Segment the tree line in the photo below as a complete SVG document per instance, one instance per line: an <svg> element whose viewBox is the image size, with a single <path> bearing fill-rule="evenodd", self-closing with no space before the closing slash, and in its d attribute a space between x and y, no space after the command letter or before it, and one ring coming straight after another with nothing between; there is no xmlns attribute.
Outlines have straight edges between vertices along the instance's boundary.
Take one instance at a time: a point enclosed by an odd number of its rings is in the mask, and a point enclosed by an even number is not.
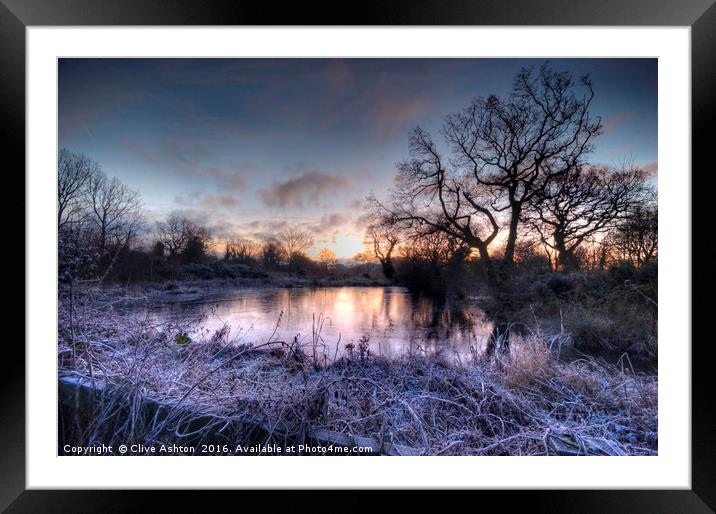
<svg viewBox="0 0 716 514"><path fill-rule="evenodd" d="M396 260L410 264L416 275L460 268L468 260L482 270L489 285L501 285L518 264L543 263L553 270L603 269L623 260L638 268L656 261L658 254L658 215L656 190L645 171L627 164L617 168L592 164L587 160L602 129L601 119L590 114L595 92L589 77L575 78L546 64L538 68L525 68L516 76L510 95L476 98L467 108L444 117L441 146L427 130L417 127L409 135L409 157L398 164L394 186L385 200L370 195L367 202L369 221L365 240L366 252L354 258L359 262L379 262L384 276L391 281L397 278ZM57 217L60 277L100 280L122 266L133 276L148 268L170 274L179 266L203 262L217 254L216 241L207 227L176 213L152 224L144 217L139 193L107 174L89 157L63 149L59 152ZM311 235L298 227L290 227L260 240L244 238L225 240L223 261L299 273L318 265L327 272L336 266L336 255L324 247L315 260L307 258L307 250L315 244Z"/></svg>
<svg viewBox="0 0 716 514"><path fill-rule="evenodd" d="M60 280L76 279L91 274L104 278L118 258L121 250L129 248L139 236L144 224L139 193L129 188L118 179L106 175L98 164L87 156L62 149L58 157L57 219L59 268Z"/></svg>
<svg viewBox="0 0 716 514"><path fill-rule="evenodd" d="M139 193L104 172L99 164L85 155L62 149L58 157L58 186L57 219L60 281L79 280L102 281L114 271L123 270L131 276L144 276L149 269L149 278L169 278L182 266L217 260L217 242L208 228L183 215L171 214L162 220L150 224L143 214ZM289 227L261 240L245 239L226 239L223 262L255 266L270 270L282 269L293 272L303 272L308 268L317 266L330 272L335 266L337 259L335 253L326 248L321 249L315 261L307 257L307 251L315 242L309 233L296 227Z"/></svg>
<svg viewBox="0 0 716 514"><path fill-rule="evenodd" d="M617 168L591 164L586 159L594 148L594 141L602 132L601 118L589 114L595 93L588 75L575 80L568 72L556 71L547 63L538 68L525 68L516 76L510 95L477 98L463 111L445 116L441 132L444 143L440 148L429 132L417 126L409 136L409 158L399 163L395 184L386 201L370 195L368 205L372 219L367 235L367 244L381 264L386 277L395 276L394 251L404 258L440 259L444 262L473 255L479 259L489 283L499 285L518 262L537 256L547 259L551 269L571 271L586 267L604 267L616 260L627 260L639 267L657 259L657 194L645 171L627 164Z"/></svg>
<svg viewBox="0 0 716 514"><path fill-rule="evenodd" d="M224 260L227 261L260 266L267 269L279 269L283 268L289 271L302 271L309 267L314 260L309 258L305 252L314 245L314 238L307 232L296 227L290 227L278 232L275 237L268 237L258 241L246 238L230 239L226 242ZM327 269L331 269L336 266L337 258L336 253L327 248L321 248L318 253L315 260Z"/></svg>

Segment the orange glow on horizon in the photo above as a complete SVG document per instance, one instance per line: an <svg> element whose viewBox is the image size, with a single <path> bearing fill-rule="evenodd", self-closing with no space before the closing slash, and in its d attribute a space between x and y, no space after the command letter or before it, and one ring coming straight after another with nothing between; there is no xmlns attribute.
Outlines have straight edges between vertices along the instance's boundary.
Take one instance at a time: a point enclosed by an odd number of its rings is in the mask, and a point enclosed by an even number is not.
<svg viewBox="0 0 716 514"><path fill-rule="evenodd" d="M357 254L365 251L362 236L353 234L345 234L336 236L335 241L325 241L315 242L307 251L308 256L315 260L318 260L318 255L321 249L325 248L334 252L338 259L349 259L353 257ZM212 240L212 253L218 257L223 257L227 243L227 239L215 239ZM260 244L260 240L255 243Z"/></svg>
<svg viewBox="0 0 716 514"><path fill-rule="evenodd" d="M360 252L364 251L363 236L348 234L336 236L335 241L319 242L315 243L307 252L310 257L315 258L317 257L318 253L322 248L326 248L334 252L338 259L347 258L351 258Z"/></svg>

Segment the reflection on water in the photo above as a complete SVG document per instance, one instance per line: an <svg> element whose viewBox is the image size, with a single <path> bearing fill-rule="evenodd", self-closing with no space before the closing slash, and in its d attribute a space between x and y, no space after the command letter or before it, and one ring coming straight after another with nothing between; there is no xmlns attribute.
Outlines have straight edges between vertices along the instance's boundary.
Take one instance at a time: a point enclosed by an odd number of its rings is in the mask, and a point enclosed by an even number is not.
<svg viewBox="0 0 716 514"><path fill-rule="evenodd" d="M243 289L234 291L208 302L176 303L152 309L148 314L155 321L183 318L211 311L203 324L204 329L214 330L226 323L231 327L230 339L237 342L260 344L266 342L274 334L272 340L291 342L296 335L299 341L309 345L314 338L314 330L321 318L325 318L319 333L326 346L324 350L331 358L336 351L340 355L348 343L357 343L362 336L369 336L371 353L391 357L410 351L447 351L467 355L471 346L477 349L482 349L493 328L481 311L467 301L436 300L424 296L411 294L402 288L393 287L341 288L291 289ZM277 321L282 310L283 314L277 329Z"/></svg>

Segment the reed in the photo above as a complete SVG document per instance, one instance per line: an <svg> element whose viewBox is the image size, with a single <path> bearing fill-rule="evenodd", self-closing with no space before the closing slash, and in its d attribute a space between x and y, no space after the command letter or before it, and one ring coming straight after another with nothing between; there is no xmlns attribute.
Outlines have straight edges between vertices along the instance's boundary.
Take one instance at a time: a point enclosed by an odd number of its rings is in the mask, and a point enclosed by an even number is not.
<svg viewBox="0 0 716 514"><path fill-rule="evenodd" d="M249 346L228 325L213 333L200 330L197 318L158 323L119 314L101 292L87 291L82 296L60 301L58 353L60 375L111 386L111 392L97 394L86 411L60 404L60 447L70 445L171 444L181 448L190 443L227 444L231 454L237 444L293 444L308 441L310 434L328 432L373 439L381 448L399 444L425 455L652 455L657 453L657 377L636 372L627 365L616 366L588 357L565 363L554 357L555 338L537 332L515 337L506 353L484 354L476 351L467 359L448 354L408 354L390 360L372 354L367 337L339 355L336 343L325 342L320 333L324 318L318 316L306 340L279 341L274 338Z"/></svg>

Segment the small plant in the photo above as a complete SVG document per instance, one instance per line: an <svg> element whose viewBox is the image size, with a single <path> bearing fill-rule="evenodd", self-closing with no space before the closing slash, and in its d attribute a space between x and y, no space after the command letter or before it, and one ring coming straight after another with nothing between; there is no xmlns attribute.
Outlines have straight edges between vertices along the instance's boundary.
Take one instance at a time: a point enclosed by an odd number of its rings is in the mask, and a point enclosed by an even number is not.
<svg viewBox="0 0 716 514"><path fill-rule="evenodd" d="M352 359L354 356L355 345L353 342L349 342L344 346L347 355L349 359Z"/></svg>
<svg viewBox="0 0 716 514"><path fill-rule="evenodd" d="M186 346L190 344L192 342L191 339L186 332L179 332L175 337L175 343L179 346Z"/></svg>
<svg viewBox="0 0 716 514"><path fill-rule="evenodd" d="M363 335L358 341L358 355L360 360L363 361L367 360L370 355L369 344L369 339L370 339L368 335Z"/></svg>
<svg viewBox="0 0 716 514"><path fill-rule="evenodd" d="M228 343L230 331L230 326L225 323L213 333L210 340L213 343Z"/></svg>
<svg viewBox="0 0 716 514"><path fill-rule="evenodd" d="M346 353L347 357L351 360L355 358L362 362L367 361L371 355L369 347L369 341L370 337L368 335L364 335L359 339L357 344L352 342L348 343L344 346Z"/></svg>

